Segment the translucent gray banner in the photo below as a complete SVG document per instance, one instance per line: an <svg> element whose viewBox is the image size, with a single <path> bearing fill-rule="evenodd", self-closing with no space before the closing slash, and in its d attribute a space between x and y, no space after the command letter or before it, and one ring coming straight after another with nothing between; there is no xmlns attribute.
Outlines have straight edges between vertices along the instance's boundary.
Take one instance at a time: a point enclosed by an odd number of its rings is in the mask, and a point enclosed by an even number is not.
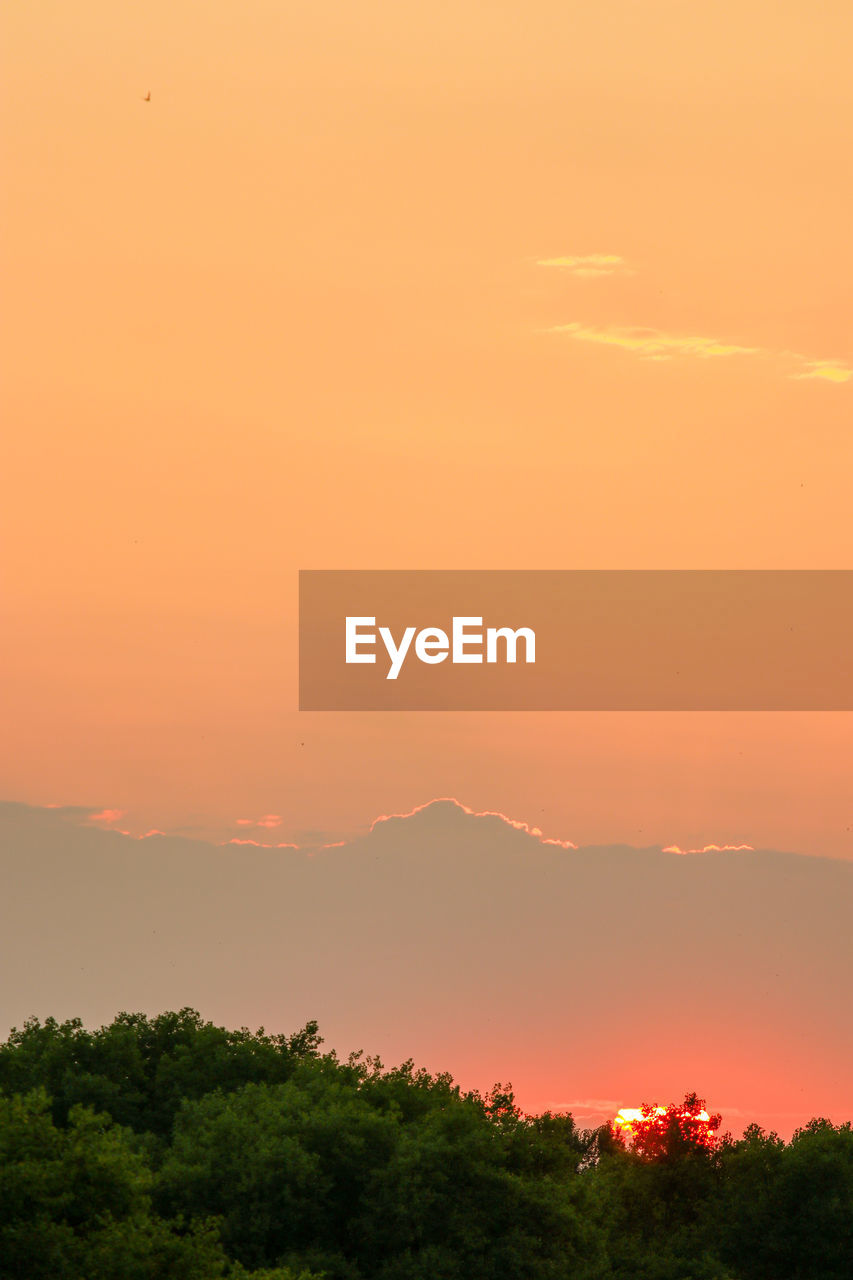
<svg viewBox="0 0 853 1280"><path fill-rule="evenodd" d="M853 708L853 573L846 570L370 571L313 570L300 572L300 710L848 710Z"/></svg>

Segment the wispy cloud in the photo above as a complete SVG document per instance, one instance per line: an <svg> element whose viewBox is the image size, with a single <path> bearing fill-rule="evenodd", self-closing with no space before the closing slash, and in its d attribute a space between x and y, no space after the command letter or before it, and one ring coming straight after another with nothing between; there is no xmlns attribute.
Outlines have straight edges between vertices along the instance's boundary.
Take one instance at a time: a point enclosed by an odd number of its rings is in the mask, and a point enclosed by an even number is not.
<svg viewBox="0 0 853 1280"><path fill-rule="evenodd" d="M701 854L712 852L737 851L754 851L754 846L747 844L726 844L722 845L710 844L700 847L683 849L676 844L662 848L662 853L671 853L680 855Z"/></svg>
<svg viewBox="0 0 853 1280"><path fill-rule="evenodd" d="M801 380L819 379L835 383L845 383L853 378L853 368L845 365L841 362L824 360L812 361L799 357L804 360L805 367L803 371L791 375L794 379Z"/></svg>
<svg viewBox="0 0 853 1280"><path fill-rule="evenodd" d="M777 361L788 367L787 376L795 380L821 380L836 384L843 384L853 380L853 368L842 361L810 358L801 353L758 346L748 346L715 337L673 334L649 327L611 325L597 326L575 321L570 323L550 327L549 332L566 336L574 341L618 348L647 361L663 362L681 358L711 359L733 357L751 357Z"/></svg>
<svg viewBox="0 0 853 1280"><path fill-rule="evenodd" d="M115 823L125 816L127 810L112 808L104 808L103 810L90 814L88 819L90 822L103 823L109 825Z"/></svg>
<svg viewBox="0 0 853 1280"><path fill-rule="evenodd" d="M564 325L555 326L549 331L565 334L577 341L593 343L625 349L645 359L659 361L672 359L677 356L691 356L704 359L740 355L760 355L762 349L724 342L712 337L671 335L653 328L612 326L599 327L587 326L577 321Z"/></svg>
<svg viewBox="0 0 853 1280"><path fill-rule="evenodd" d="M301 848L298 844L287 842L266 843L252 838L243 838L233 837L226 842L228 845L243 846L249 846L258 848L279 849L287 848L295 850Z"/></svg>
<svg viewBox="0 0 853 1280"><path fill-rule="evenodd" d="M564 1101L552 1101L547 1104L553 1111L567 1111L584 1115L597 1115L610 1114L615 1115L620 1106L624 1105L624 1100L619 1099L583 1098Z"/></svg>
<svg viewBox="0 0 853 1280"><path fill-rule="evenodd" d="M252 818L240 818L236 819L236 825L241 826L253 826L266 829L272 829L281 825L283 821L282 816L277 814L268 814L256 819Z"/></svg>
<svg viewBox="0 0 853 1280"><path fill-rule="evenodd" d="M537 266L558 269L577 277L594 277L633 274L632 270L621 256L613 254L594 253L585 255L571 255L537 260Z"/></svg>
<svg viewBox="0 0 853 1280"><path fill-rule="evenodd" d="M853 381L853 366L844 360L815 357L791 350L749 345L712 336L670 333L658 328L615 323L599 325L573 321L549 327L547 332L563 335L575 341L621 349L645 361L664 362L685 358L705 360L718 358L749 357L775 361L789 379L802 381L819 381L839 386ZM578 277L594 277L635 274L622 255L611 253L588 253L535 259L536 265Z"/></svg>

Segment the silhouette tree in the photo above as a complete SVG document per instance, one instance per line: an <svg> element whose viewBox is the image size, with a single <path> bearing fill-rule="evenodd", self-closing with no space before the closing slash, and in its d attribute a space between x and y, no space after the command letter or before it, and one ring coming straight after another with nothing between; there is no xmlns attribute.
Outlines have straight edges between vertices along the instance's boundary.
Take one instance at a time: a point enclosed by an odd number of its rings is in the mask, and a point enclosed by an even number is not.
<svg viewBox="0 0 853 1280"><path fill-rule="evenodd" d="M695 1093L688 1093L681 1104L672 1103L664 1108L646 1104L641 1107L642 1117L629 1127L633 1151L645 1160L675 1160L697 1151L708 1152L716 1147L716 1133L722 1123L720 1114L709 1115L705 1108L705 1101Z"/></svg>

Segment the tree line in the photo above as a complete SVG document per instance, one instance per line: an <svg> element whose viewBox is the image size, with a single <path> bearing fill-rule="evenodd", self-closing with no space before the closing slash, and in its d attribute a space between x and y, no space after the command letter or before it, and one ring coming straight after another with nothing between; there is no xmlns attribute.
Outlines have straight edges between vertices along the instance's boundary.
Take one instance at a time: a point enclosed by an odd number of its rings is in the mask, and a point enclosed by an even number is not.
<svg viewBox="0 0 853 1280"><path fill-rule="evenodd" d="M697 1120L704 1103L694 1094L644 1119L629 1138L609 1127L581 1131L568 1114L524 1115L509 1086L497 1085L487 1094L462 1090L448 1074L431 1074L409 1062L390 1069L358 1052L345 1059L324 1050L315 1023L289 1036L220 1028L188 1009L152 1017L122 1013L109 1025L90 1032L79 1021L30 1020L0 1047L0 1275L11 1280L477 1280L848 1280L853 1249L853 1130L816 1118L786 1142L753 1124L736 1140Z"/></svg>

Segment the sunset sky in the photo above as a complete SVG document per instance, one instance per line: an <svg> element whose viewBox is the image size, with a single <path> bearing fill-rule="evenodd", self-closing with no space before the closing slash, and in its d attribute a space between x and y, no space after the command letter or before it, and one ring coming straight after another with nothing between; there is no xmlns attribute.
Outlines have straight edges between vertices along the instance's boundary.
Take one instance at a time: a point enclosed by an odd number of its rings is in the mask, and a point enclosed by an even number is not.
<svg viewBox="0 0 853 1280"><path fill-rule="evenodd" d="M5 790L11 798L125 808L135 823L224 835L237 817L281 811L290 831L363 829L376 814L444 794L548 822L566 839L749 840L851 857L849 766L853 725L847 716L310 716L296 714L296 576L298 568L848 567L853 537L848 496L853 449L853 336L850 325L853 87L849 75L853 17L848 3L526 4L258 3L10 4L4 18L5 278L4 389L9 434L3 482Z"/></svg>
<svg viewBox="0 0 853 1280"><path fill-rule="evenodd" d="M715 842L853 859L853 715L831 714L298 713L296 579L299 568L850 568L853 447L853 76L853 9L847 0L648 0L401 4L387 0L6 1L3 22L3 412L7 425L1 483L3 732L0 799L106 813L100 824L140 835L153 829L222 843L274 828L276 842L327 843L363 834L374 819L450 795L476 810L499 811L566 842L700 848Z"/></svg>

